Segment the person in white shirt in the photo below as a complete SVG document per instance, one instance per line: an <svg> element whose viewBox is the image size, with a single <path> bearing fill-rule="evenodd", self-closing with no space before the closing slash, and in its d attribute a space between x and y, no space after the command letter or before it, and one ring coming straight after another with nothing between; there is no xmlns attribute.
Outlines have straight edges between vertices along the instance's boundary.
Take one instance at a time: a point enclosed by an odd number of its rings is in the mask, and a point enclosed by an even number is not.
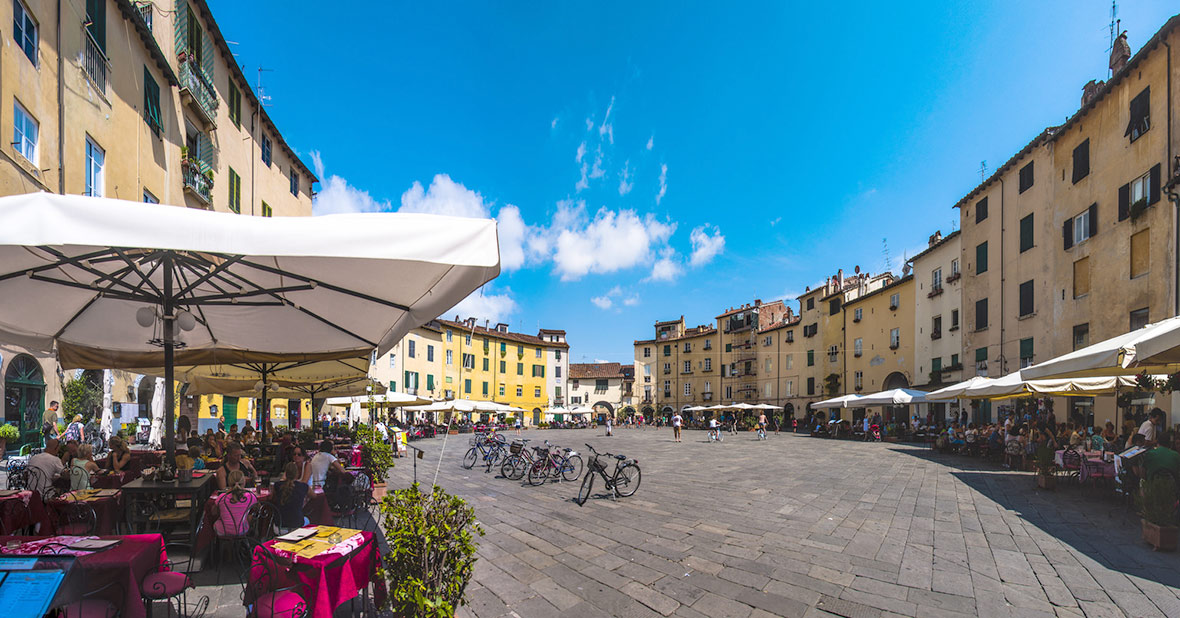
<svg viewBox="0 0 1180 618"><path fill-rule="evenodd" d="M674 433L674 442L681 442L681 428L682 418L678 413L674 413L672 418L672 422Z"/></svg>
<svg viewBox="0 0 1180 618"><path fill-rule="evenodd" d="M1159 408L1154 408L1150 413L1148 419L1143 422L1137 433L1144 435L1146 448L1152 448L1157 442L1158 426L1163 424L1164 412Z"/></svg>
<svg viewBox="0 0 1180 618"><path fill-rule="evenodd" d="M612 419L608 416L605 420L606 436L608 437L612 436Z"/></svg>
<svg viewBox="0 0 1180 618"><path fill-rule="evenodd" d="M43 495L51 488L54 480L60 476L66 469L59 455L59 443L57 439L50 438L46 442L46 447L42 452L30 457L27 464L28 473L28 490L37 491Z"/></svg>
<svg viewBox="0 0 1180 618"><path fill-rule="evenodd" d="M714 440L720 441L721 439L718 422L716 418L711 418L709 422L710 432L710 438Z"/></svg>
<svg viewBox="0 0 1180 618"><path fill-rule="evenodd" d="M342 474L346 472L344 468L339 461L333 454L334 446L330 440L324 440L320 443L319 452L310 460L311 472L311 487L322 487L325 485L329 472L334 472Z"/></svg>
<svg viewBox="0 0 1180 618"><path fill-rule="evenodd" d="M378 420L375 426L376 433L382 438L383 441L388 442L389 440L389 434L388 429L386 425L382 420Z"/></svg>

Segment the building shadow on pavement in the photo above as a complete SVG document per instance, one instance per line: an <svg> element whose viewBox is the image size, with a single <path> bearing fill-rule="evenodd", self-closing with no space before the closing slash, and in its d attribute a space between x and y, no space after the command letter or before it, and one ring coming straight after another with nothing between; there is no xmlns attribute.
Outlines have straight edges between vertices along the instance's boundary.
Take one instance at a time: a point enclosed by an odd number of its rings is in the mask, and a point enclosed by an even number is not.
<svg viewBox="0 0 1180 618"><path fill-rule="evenodd" d="M1081 486L1076 478L1058 477L1056 490L1037 489L1034 473L1004 469L1001 464L976 457L943 453L921 446L900 444L891 446L890 450L950 468L951 475L1000 507L1017 515L1028 524L1105 568L1175 588L1180 587L1180 554L1154 551L1141 539L1141 521L1134 509L1119 498L1109 487ZM1034 532L1029 531L1031 538L1040 545ZM1044 552L1048 558L1052 552Z"/></svg>

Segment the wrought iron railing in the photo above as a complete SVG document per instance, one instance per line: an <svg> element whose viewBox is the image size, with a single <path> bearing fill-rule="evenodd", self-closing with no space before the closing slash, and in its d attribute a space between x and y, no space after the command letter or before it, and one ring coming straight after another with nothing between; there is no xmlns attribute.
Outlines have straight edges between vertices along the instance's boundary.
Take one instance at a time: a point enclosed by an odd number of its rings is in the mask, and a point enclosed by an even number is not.
<svg viewBox="0 0 1180 618"><path fill-rule="evenodd" d="M195 59L187 58L181 65L181 72L180 79L182 88L187 90L211 121L215 120L219 103L216 92L197 63Z"/></svg>
<svg viewBox="0 0 1180 618"><path fill-rule="evenodd" d="M83 65L88 78L96 89L105 97L107 93L108 76L110 67L109 59L88 31L84 31L84 42Z"/></svg>
<svg viewBox="0 0 1180 618"><path fill-rule="evenodd" d="M182 171L185 188L191 190L208 203L212 203L212 196L213 180L200 170L200 166L194 162L186 159L182 161Z"/></svg>

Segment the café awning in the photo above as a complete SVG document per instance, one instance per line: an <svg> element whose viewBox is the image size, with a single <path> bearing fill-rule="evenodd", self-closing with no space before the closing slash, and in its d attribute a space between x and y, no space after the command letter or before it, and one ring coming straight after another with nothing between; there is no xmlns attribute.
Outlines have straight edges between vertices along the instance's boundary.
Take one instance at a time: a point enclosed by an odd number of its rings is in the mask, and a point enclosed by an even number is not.
<svg viewBox="0 0 1180 618"><path fill-rule="evenodd" d="M875 393L861 397L855 403L855 407L868 406L884 406L907 405L926 402L925 392L911 389L898 388Z"/></svg>
<svg viewBox="0 0 1180 618"><path fill-rule="evenodd" d="M1021 374L1028 379L1041 379L1083 377L1103 377L1144 373L1155 374L1168 374L1180 371L1180 317L1173 317L1143 327L1136 330L1108 339L1023 369Z"/></svg>

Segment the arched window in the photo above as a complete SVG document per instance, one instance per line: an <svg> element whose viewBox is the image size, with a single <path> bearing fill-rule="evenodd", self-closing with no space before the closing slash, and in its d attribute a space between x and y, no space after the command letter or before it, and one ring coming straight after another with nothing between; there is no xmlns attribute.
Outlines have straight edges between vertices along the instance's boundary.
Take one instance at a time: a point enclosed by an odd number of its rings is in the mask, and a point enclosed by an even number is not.
<svg viewBox="0 0 1180 618"><path fill-rule="evenodd" d="M18 426L21 433L20 444L39 442L38 436L41 430L45 405L45 384L40 363L31 356L23 354L16 356L9 364L5 372L5 421ZM20 446L17 444L8 444L9 448Z"/></svg>

